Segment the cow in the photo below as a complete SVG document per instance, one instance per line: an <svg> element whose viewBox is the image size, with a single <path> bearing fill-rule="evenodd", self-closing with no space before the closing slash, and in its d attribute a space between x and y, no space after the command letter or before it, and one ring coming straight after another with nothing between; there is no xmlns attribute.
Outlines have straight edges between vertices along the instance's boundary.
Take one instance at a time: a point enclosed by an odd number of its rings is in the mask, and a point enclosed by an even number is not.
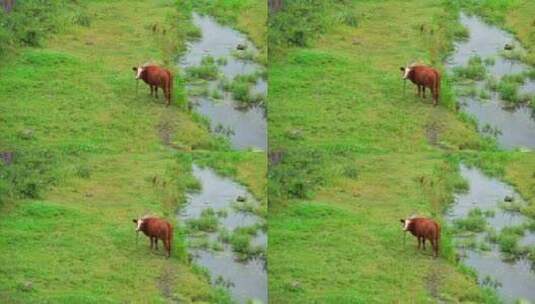
<svg viewBox="0 0 535 304"><path fill-rule="evenodd" d="M412 64L406 67L400 67L400 69L403 73L403 78L404 80L408 79L417 86L418 90L418 96L420 97L423 92L423 98L425 98L425 89L428 88L431 90L432 96L434 100L434 106L438 105L438 101L440 92L440 85L441 77L439 72L434 68L423 65L416 64Z"/></svg>
<svg viewBox="0 0 535 304"><path fill-rule="evenodd" d="M136 80L142 79L144 82L150 86L150 93L152 97L155 92L155 97L158 98L158 88L162 88L164 92L164 96L167 101L167 106L169 106L171 102L171 96L173 80L173 74L168 70L155 65L143 65L132 68L136 75Z"/></svg>
<svg viewBox="0 0 535 304"><path fill-rule="evenodd" d="M431 219L420 217L412 217L400 220L403 225L403 229L406 233L408 231L418 239L418 250L423 243L423 248L425 251L425 243L426 239L430 241L434 252L434 257L438 256L440 236L440 226L438 223Z"/></svg>
<svg viewBox="0 0 535 304"><path fill-rule="evenodd" d="M171 224L166 220L151 216L145 216L138 219L133 219L133 221L136 225L136 232L142 231L146 236L150 238L150 247L152 250L154 246L157 251L158 247L158 239L161 239L163 241L165 248L167 252L167 257L169 258L171 254L171 245L173 238L173 228Z"/></svg>

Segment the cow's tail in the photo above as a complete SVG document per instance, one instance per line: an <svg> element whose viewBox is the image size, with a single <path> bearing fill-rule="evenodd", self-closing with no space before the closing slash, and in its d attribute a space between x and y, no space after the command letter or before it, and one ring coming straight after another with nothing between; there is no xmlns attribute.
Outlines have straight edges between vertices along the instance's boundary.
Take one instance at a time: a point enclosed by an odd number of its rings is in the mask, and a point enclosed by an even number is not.
<svg viewBox="0 0 535 304"><path fill-rule="evenodd" d="M437 222L436 227L436 235L434 236L435 240L436 248L436 253L438 256L438 254L440 247L441 229L440 223L439 225Z"/></svg>

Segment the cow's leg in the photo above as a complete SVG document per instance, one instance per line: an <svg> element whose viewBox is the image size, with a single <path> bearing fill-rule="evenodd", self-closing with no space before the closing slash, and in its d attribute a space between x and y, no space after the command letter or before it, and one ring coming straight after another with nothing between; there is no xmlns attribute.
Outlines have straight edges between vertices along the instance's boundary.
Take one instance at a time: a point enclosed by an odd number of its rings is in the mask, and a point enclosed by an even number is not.
<svg viewBox="0 0 535 304"><path fill-rule="evenodd" d="M434 239L430 239L430 240L432 247L434 257L436 257L438 254L437 246L435 245L437 245Z"/></svg>
<svg viewBox="0 0 535 304"><path fill-rule="evenodd" d="M419 237L417 237L418 241L418 247L416 248L420 249L421 247L421 238Z"/></svg>
<svg viewBox="0 0 535 304"><path fill-rule="evenodd" d="M170 244L168 239L166 238L164 239L163 239L165 250L166 248L167 254L168 259L170 256Z"/></svg>
<svg viewBox="0 0 535 304"><path fill-rule="evenodd" d="M417 96L420 97L421 95L421 86L419 85L417 85Z"/></svg>
<svg viewBox="0 0 535 304"><path fill-rule="evenodd" d="M159 238L155 237L155 249L158 250L158 239Z"/></svg>
<svg viewBox="0 0 535 304"><path fill-rule="evenodd" d="M150 248L153 249L153 237L149 237L150 239Z"/></svg>
<svg viewBox="0 0 535 304"><path fill-rule="evenodd" d="M171 95L170 88L167 88L166 91L165 95L166 95L167 102L166 106L169 106L171 101Z"/></svg>
<svg viewBox="0 0 535 304"><path fill-rule="evenodd" d="M157 100L158 98L158 86L155 86L155 96Z"/></svg>
<svg viewBox="0 0 535 304"><path fill-rule="evenodd" d="M424 236L422 239L423 246L423 250L427 249L426 248L425 246L426 240L426 239Z"/></svg>
<svg viewBox="0 0 535 304"><path fill-rule="evenodd" d="M154 89L152 85L148 85L150 86L150 96L153 96L153 91Z"/></svg>
<svg viewBox="0 0 535 304"><path fill-rule="evenodd" d="M422 86L423 99L427 98L426 97L425 95L426 87L425 86Z"/></svg>

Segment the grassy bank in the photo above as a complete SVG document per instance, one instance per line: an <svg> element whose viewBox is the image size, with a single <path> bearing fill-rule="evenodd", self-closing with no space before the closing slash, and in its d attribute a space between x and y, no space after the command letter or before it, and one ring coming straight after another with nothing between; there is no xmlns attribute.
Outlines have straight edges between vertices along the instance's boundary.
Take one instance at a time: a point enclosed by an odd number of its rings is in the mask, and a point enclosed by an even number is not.
<svg viewBox="0 0 535 304"><path fill-rule="evenodd" d="M457 265L449 233L446 228L442 238L441 258L433 260L430 250L424 252L416 250L416 240L409 235L404 243L399 218L415 213L439 218L446 203L451 201L453 191L463 185L456 172L456 163L445 159L441 153L419 154L385 155L379 156L356 154L335 155L324 153L324 158L334 158L345 165L337 167L328 160L320 165L331 168L330 171L302 176L306 180L317 178L325 180L325 185L315 189L315 194L309 198L300 198L293 194L287 199L270 208L269 231L270 298L275 303L423 303L440 301L490 303L496 302L491 291L481 290L470 272ZM344 166L352 166L357 173L347 174ZM288 165L283 161L280 171L289 172ZM280 173L274 172L272 178L278 177Z"/></svg>
<svg viewBox="0 0 535 304"><path fill-rule="evenodd" d="M459 176L457 154L466 151L496 151L495 140L479 136L472 120L458 112L451 80L443 76L441 100L438 107L433 107L430 99L423 101L415 96L415 88L409 83L404 91L399 68L414 60L434 65L443 71L442 63L450 50L454 39L464 35L462 28L451 22L458 10L447 1L421 1L344 2L345 10L336 9L340 2L332 0L332 10L318 12L292 34L287 36L284 25L293 22L285 19L297 15L317 12L303 1L299 1L270 22L282 24L280 33L274 32L270 39L270 79L269 130L272 166L269 173L269 232L270 298L275 303L341 303L471 302L484 303L497 302L492 290L479 288L473 273L457 263L450 233L446 227L442 240L441 258L433 260L430 252L416 252L416 241L410 236L404 245L399 219L416 213L440 219L456 190L465 186Z"/></svg>
<svg viewBox="0 0 535 304"><path fill-rule="evenodd" d="M452 13L432 1L418 4L410 1L404 5L391 1L383 3L354 5L353 11L359 23L356 27L340 23L329 30L329 34L321 36L312 48L302 48L290 47L272 55L269 95L275 103L269 106L269 136L271 149L277 149L294 146L312 146L320 148L338 147L363 152L410 152L430 149L429 140L453 150L488 147L493 144L480 138L471 124L461 120L454 110L455 106L450 81L446 76L443 81L440 107L433 107L430 99L423 101L416 97L414 87L409 83L404 93L399 67L415 60L439 64L449 46L446 41L450 41L456 29L444 26ZM398 24L405 24L398 30L391 30ZM420 31L422 24L426 31Z"/></svg>
<svg viewBox="0 0 535 304"><path fill-rule="evenodd" d="M143 83L137 93L131 67L151 60L171 65L172 55L183 50L188 29L176 25L188 17L180 12L173 1L88 1L78 10L91 18L89 24L71 25L42 43L43 48L23 48L13 60L3 64L0 82L0 112L10 114L2 116L0 150L14 157L1 167L0 191L2 200L0 245L3 249L0 255L0 295L5 301L17 303L48 301L60 303L139 301L144 302L228 302L226 293L210 286L204 272L189 264L182 231L176 229L173 256L167 261L161 252L151 253L145 236L136 244L132 218L147 213L159 214L173 220L176 207L183 201L186 190L196 185L190 173L192 156L175 150L227 150L227 144L211 136L202 120L186 110L184 89L180 79L176 79L173 104L166 108L162 100L149 98L148 89Z"/></svg>
<svg viewBox="0 0 535 304"><path fill-rule="evenodd" d="M17 4L11 12L7 13L2 9L0 12L0 23L2 26L0 29L0 58L4 59L3 62L21 47L30 46L36 47L42 45L48 36L60 32L64 28L73 24L86 25L90 23L88 16L81 11L76 10L77 6L67 1L55 1L45 6L37 0L29 0Z"/></svg>

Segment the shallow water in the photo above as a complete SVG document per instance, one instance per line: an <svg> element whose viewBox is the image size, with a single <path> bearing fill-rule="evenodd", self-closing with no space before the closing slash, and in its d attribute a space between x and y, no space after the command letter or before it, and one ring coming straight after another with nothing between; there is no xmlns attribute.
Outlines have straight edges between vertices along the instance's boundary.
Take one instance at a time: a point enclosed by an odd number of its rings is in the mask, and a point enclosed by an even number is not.
<svg viewBox="0 0 535 304"><path fill-rule="evenodd" d="M189 219L198 218L204 209L211 208L216 211L225 210L228 216L219 218L219 224L231 232L234 228L249 226L265 221L261 218L252 214L237 211L232 208L232 203L240 196L246 198L248 202L258 203L246 188L228 178L220 176L211 169L203 168L193 165L193 174L201 182L201 191L188 195L187 203L180 213L181 222L185 222ZM248 300L254 299L268 303L266 261L263 259L257 258L244 262L237 261L231 247L223 243L223 251L217 251L191 248L190 251L193 255L195 263L208 269L213 283L215 284L218 277L222 277L225 282L232 282L229 291L234 300L240 303L247 303ZM251 244L267 247L267 234L260 229ZM209 233L208 238L213 241L217 241L217 233Z"/></svg>
<svg viewBox="0 0 535 304"><path fill-rule="evenodd" d="M211 123L211 128L215 133L221 126L227 130L233 130L227 134L233 147L241 150L250 148L266 150L267 144L267 131L266 112L264 104L248 108L240 108L239 103L232 99L231 94L226 93L222 101L215 101L207 97L191 96L190 99L198 112L210 119ZM264 69L258 64L251 61L240 60L233 57L232 53L236 48L238 44L247 45L247 51L258 52L253 44L241 33L229 27L219 24L211 16L203 16L193 13L193 23L202 30L202 39L189 44L188 51L181 59L180 63L183 68L199 65L203 57L209 55L217 59L223 57L227 59L227 63L219 67L220 72L224 74L227 79L231 80L237 75L251 74ZM267 95L267 82L261 77L252 88L252 92ZM218 80L209 82L210 89L217 89Z"/></svg>
<svg viewBox="0 0 535 304"><path fill-rule="evenodd" d="M532 109L526 106L520 106L515 109L507 109L498 94L491 94L490 100L481 102L478 98L463 96L459 98L464 111L476 117L479 123L480 129L487 124L502 133L497 135L497 140L501 147L506 149L523 148L535 149L535 116ZM450 69L456 66L465 66L471 56L478 55L482 58L495 58L495 64L487 67L488 73L498 79L505 75L518 73L529 70L529 66L517 61L505 59L498 54L504 49L505 44L514 44L516 49L522 49L520 43L510 34L494 26L485 23L479 17L461 14L460 21L469 31L470 35L468 40L456 44L455 51L448 61L448 65ZM521 94L535 94L535 82L529 79L520 89ZM478 82L477 87L483 87L483 82Z"/></svg>
<svg viewBox="0 0 535 304"><path fill-rule="evenodd" d="M514 226L522 223L528 219L519 213L513 213L502 210L499 206L506 196L514 197L515 202L524 202L519 194L510 186L496 179L484 175L480 170L461 165L460 170L461 175L468 181L470 187L468 192L456 195L455 202L451 207L447 215L447 219L450 224L455 220L466 217L471 209L478 207L484 211L491 210L495 212L494 217L487 218L487 223L498 231L508 226ZM480 284L488 276L498 281L502 285L496 289L498 293L507 303L512 303L519 298L535 300L535 273L530 262L525 259L509 262L503 261L498 246L491 244L491 250L487 252L459 248L464 263L477 271ZM525 236L521 241L520 245L535 245L535 234L527 232ZM476 236L479 241L484 239L485 233L481 233Z"/></svg>

